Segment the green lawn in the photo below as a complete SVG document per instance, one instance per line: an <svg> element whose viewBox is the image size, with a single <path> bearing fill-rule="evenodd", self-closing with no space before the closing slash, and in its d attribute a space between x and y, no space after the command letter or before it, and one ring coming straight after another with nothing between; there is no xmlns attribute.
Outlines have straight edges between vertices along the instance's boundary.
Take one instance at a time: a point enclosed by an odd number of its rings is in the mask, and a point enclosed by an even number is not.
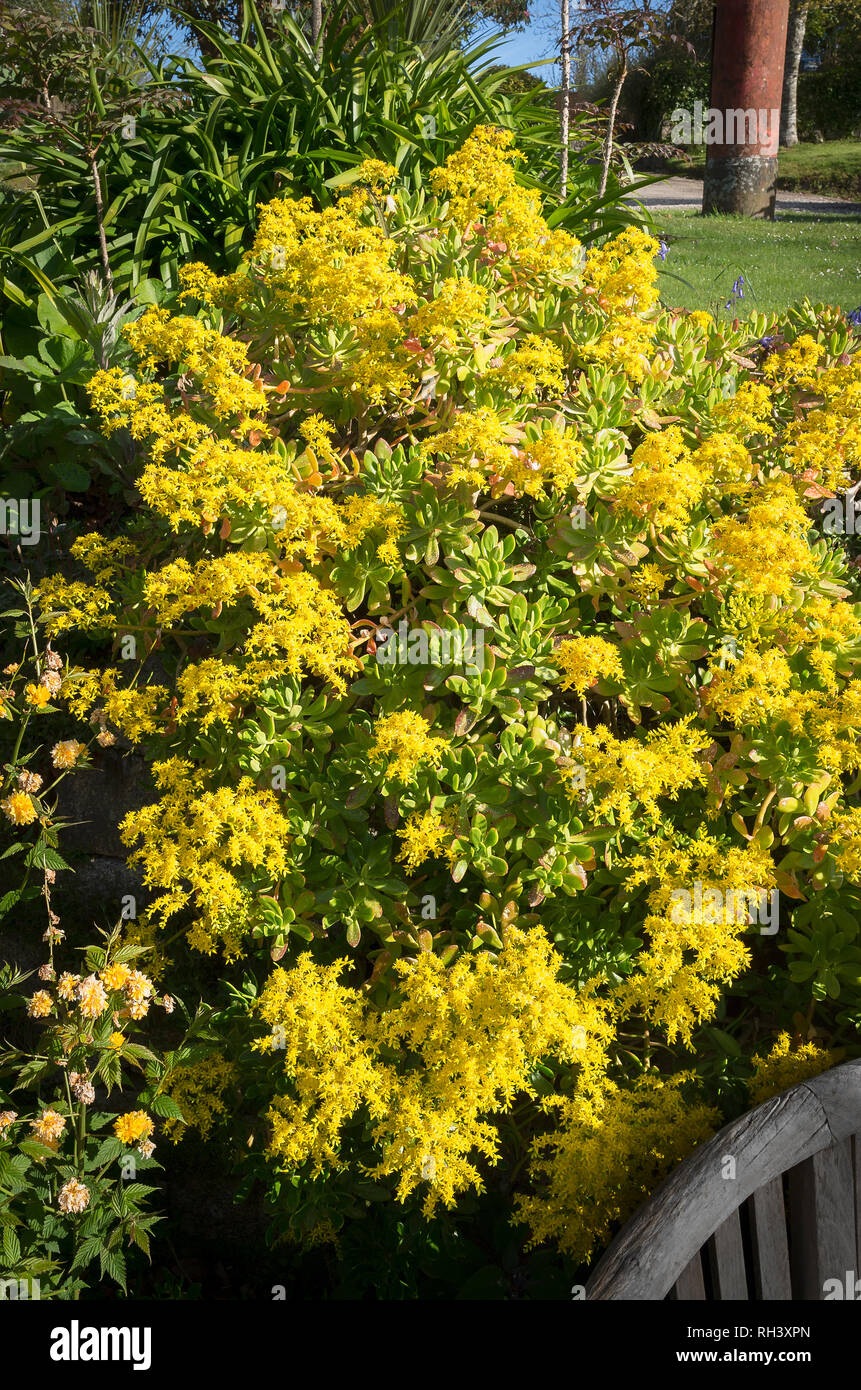
<svg viewBox="0 0 861 1390"><path fill-rule="evenodd" d="M839 140L820 143L803 143L791 149L780 149L779 154L778 176L779 188L792 191L806 191L853 199L861 198L861 140ZM681 176L702 177L706 154L704 146L691 148L691 161L670 161L668 171Z"/></svg>
<svg viewBox="0 0 861 1390"><path fill-rule="evenodd" d="M778 311L807 296L814 302L834 303L848 312L861 306L861 220L803 214L782 214L775 223L738 217L701 217L696 211L654 211L655 222L671 248L661 268L660 284L663 302L672 307L719 309L723 314L734 282L742 274L745 279L745 297L732 312L738 314Z"/></svg>

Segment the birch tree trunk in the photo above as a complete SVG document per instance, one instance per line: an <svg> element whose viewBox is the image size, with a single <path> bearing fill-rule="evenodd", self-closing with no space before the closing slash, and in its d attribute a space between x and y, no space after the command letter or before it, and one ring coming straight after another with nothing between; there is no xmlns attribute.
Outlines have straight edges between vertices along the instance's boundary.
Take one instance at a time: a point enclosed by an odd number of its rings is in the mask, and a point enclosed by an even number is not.
<svg viewBox="0 0 861 1390"><path fill-rule="evenodd" d="M810 0L791 0L787 41L781 116L780 145L791 147L799 143L797 129L797 103L799 74Z"/></svg>
<svg viewBox="0 0 861 1390"><path fill-rule="evenodd" d="M569 165L570 92L571 82L570 27L570 17L569 0L561 0L561 54L562 76L560 100L560 126L561 160L560 192L563 200L567 192Z"/></svg>
<svg viewBox="0 0 861 1390"><path fill-rule="evenodd" d="M613 89L608 114L608 124L603 155L602 175L599 193L602 198L606 191L614 144L615 127L619 101L624 84L628 74L627 58L623 58Z"/></svg>

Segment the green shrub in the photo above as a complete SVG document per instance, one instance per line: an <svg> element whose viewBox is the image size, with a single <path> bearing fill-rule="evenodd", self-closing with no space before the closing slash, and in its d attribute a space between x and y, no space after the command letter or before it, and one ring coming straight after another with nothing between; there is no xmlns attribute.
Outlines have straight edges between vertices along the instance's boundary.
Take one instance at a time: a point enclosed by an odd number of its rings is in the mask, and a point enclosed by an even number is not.
<svg viewBox="0 0 861 1390"><path fill-rule="evenodd" d="M219 1064L181 1077L183 1122L228 1134L243 1165L271 1191L277 1236L344 1241L371 1203L395 1199L431 1218L490 1185L540 1240L585 1261L668 1167L745 1099L754 1045L788 1028L849 1045L861 1013L856 887L860 872L861 605L840 539L815 525L813 503L841 497L859 462L859 362L843 314L803 306L776 325L658 312L654 240L634 228L590 252L543 220L537 198L516 183L507 132L483 128L415 190L373 160L337 205L278 199L265 206L250 256L226 278L197 262L183 270L185 313L152 308L124 331L137 366L98 372L89 388L107 436L126 428L145 450L140 512L120 536L81 535L69 571L39 585L42 620L53 641L113 644L107 662L63 682L66 706L141 745L151 759L160 799L128 815L121 830L154 900L126 937L155 949L153 969L169 990L197 953L224 963L212 1006Z"/></svg>

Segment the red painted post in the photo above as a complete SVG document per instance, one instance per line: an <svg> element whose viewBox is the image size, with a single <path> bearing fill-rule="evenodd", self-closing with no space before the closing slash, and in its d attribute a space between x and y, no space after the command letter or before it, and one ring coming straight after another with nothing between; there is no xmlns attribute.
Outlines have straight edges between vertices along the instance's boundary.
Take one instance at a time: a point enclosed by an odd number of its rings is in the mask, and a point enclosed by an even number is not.
<svg viewBox="0 0 861 1390"><path fill-rule="evenodd" d="M703 213L738 213L752 217L774 217L780 120L789 0L716 0L709 121L704 133L707 146L703 204Z"/></svg>

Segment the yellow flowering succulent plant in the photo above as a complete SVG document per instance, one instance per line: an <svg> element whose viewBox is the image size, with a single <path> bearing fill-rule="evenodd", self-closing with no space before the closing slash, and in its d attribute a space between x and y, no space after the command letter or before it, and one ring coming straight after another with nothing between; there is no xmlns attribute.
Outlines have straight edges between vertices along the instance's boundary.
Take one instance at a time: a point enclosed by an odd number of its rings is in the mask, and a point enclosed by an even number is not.
<svg viewBox="0 0 861 1390"><path fill-rule="evenodd" d="M100 371L89 388L107 433L125 427L141 449L140 514L118 540L87 533L72 548L70 569L39 586L48 633L76 630L137 653L65 682L62 694L79 715L98 705L115 729L153 758L158 800L128 816L121 830L154 900L137 936L155 944L166 919L184 913L190 948L241 962L244 1027L256 1046L182 1081L209 1127L232 1112L217 1096L248 1072L270 1172L292 1175L284 1220L338 1229L362 1185L434 1212L489 1184L519 1138L519 1213L533 1233L586 1260L664 1170L720 1121L714 1104L744 1103L716 1036L744 1053L744 997L765 989L767 1029L819 1025L840 1040L861 1016L856 926L817 955L808 903L860 903L861 603L843 539L823 530L820 512L858 473L861 364L842 314L803 305L779 324L725 322L659 308L654 238L636 227L589 251L543 220L538 196L522 185L506 132L478 129L417 194L379 167L329 209L281 197L261 208L257 236L241 268L227 277L186 266L179 311L148 310L127 333L137 369Z"/></svg>

